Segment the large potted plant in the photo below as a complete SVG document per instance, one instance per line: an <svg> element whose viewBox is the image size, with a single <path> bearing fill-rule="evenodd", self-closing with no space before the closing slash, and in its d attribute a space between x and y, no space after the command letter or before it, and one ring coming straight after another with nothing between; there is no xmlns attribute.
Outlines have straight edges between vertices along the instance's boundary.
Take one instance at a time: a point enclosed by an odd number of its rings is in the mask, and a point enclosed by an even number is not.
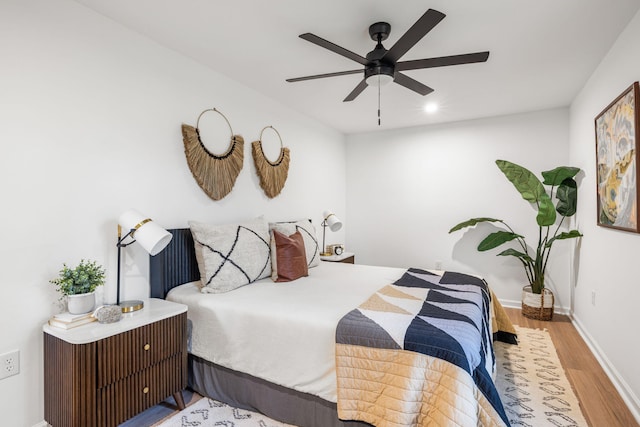
<svg viewBox="0 0 640 427"><path fill-rule="evenodd" d="M485 222L499 223L507 228L492 233L485 237L478 246L478 251L490 250L514 240L518 248L511 247L497 254L499 256L515 256L523 265L529 284L523 288L522 306L523 314L527 317L549 321L553 315L554 296L552 292L545 288L545 274L552 247L555 241L576 238L583 235L577 230L560 231L565 219L574 215L577 208L577 184L573 177L581 170L574 167L561 166L549 171L542 172L543 179L542 183L532 172L521 166L504 160L497 160L496 164L525 200L533 204L537 211L536 220L538 227L538 240L534 250L529 248L523 235L516 233L504 220L485 217L473 218L458 224L449 230L450 233ZM549 192L545 189L545 185L550 186ZM554 196L557 201L554 206Z"/></svg>
<svg viewBox="0 0 640 427"><path fill-rule="evenodd" d="M67 298L67 305L68 311L72 314L79 314L91 312L95 305L95 291L97 287L103 285L105 281L105 270L95 261L85 261L84 259L74 268L69 268L65 263L56 278L49 281L56 286L57 291Z"/></svg>

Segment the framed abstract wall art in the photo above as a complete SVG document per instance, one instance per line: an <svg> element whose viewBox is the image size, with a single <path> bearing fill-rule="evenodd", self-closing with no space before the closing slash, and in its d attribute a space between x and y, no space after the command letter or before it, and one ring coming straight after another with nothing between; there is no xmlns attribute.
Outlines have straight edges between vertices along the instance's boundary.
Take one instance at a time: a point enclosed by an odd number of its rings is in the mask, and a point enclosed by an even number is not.
<svg viewBox="0 0 640 427"><path fill-rule="evenodd" d="M638 212L638 193L639 189L637 167L639 159L638 147L639 115L639 82L635 82L600 113L595 119L596 147L597 199L597 225L638 233L640 220Z"/></svg>

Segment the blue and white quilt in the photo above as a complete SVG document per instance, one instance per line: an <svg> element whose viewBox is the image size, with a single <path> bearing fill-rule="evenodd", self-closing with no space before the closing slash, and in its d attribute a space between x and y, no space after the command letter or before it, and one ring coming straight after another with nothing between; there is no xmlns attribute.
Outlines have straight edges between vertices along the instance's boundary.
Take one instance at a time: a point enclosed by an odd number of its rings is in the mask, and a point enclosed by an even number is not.
<svg viewBox="0 0 640 427"><path fill-rule="evenodd" d="M485 281L477 277L453 272L445 272L441 275L414 268L409 270L397 281L380 289L361 305L344 316L339 323L336 332L336 362L338 386L338 414L341 419L364 421L379 427L392 426L460 425L505 426L509 423L491 375L495 366L490 316L491 294Z"/></svg>

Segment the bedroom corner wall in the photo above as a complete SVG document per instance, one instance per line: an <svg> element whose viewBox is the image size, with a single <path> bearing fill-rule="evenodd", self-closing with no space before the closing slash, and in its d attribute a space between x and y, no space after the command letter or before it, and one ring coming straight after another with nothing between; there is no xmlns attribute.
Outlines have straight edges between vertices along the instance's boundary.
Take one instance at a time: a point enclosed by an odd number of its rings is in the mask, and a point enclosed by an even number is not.
<svg viewBox="0 0 640 427"><path fill-rule="evenodd" d="M586 171L586 176L579 190L579 205L577 218L584 236L575 260L576 285L572 290L575 295L574 320L609 373L636 418L640 423L640 375L637 362L640 355L640 343L637 332L637 326L640 322L640 312L636 306L640 296L638 255L640 251L640 235L596 226L595 132L594 119L604 108L635 81L640 80L640 57L636 54L640 37L640 14L636 14L618 39L572 104L570 111L570 161ZM593 291L596 295L594 305L590 297ZM640 173L636 164L636 174Z"/></svg>
<svg viewBox="0 0 640 427"><path fill-rule="evenodd" d="M485 216L504 219L518 232L530 237L529 244L536 243L537 231L534 208L524 201L494 163L496 159L505 159L521 164L540 176L540 172L568 162L568 109L552 110L447 124L349 136L347 141L347 240L359 263L404 267L436 268L436 262L441 262L444 269L479 274L485 278L505 305L520 306L522 288L527 282L521 265L514 257L496 257L497 250L481 254L475 249L482 238L496 228L485 223L474 229L448 234L449 229L460 222L473 217ZM570 305L569 282L569 246L559 242L554 248L553 258L549 265L549 284L556 294L557 308L567 310Z"/></svg>
<svg viewBox="0 0 640 427"><path fill-rule="evenodd" d="M48 279L55 277L63 262L75 264L82 258L95 259L107 268L107 283L102 298L108 302L115 300L116 220L125 209L135 208L167 228L185 226L190 219L222 224L263 215L269 220L310 218L319 225L324 208L344 215L346 208L344 184L346 160L345 136L139 35L69 0L3 0L0 4L0 48L4 59L0 72L0 185L3 202L0 282L3 297L0 306L0 353L16 349L21 351L21 374L0 381L0 412L3 425L31 427L43 421L43 387L42 326L58 308L58 296ZM216 106L228 117L235 133L244 136L244 166L231 194L215 203L198 187L185 162L180 123L194 124L200 111ZM291 165L284 191L274 199L268 199L259 186L249 145L266 125L274 125L291 151ZM148 255L136 244L125 249L123 273L124 299L148 297ZM216 137L205 141L210 150L220 153L227 149L229 136L225 123L214 115L202 117ZM276 158L280 142L265 132L265 152L270 159ZM343 242L348 225L330 238Z"/></svg>

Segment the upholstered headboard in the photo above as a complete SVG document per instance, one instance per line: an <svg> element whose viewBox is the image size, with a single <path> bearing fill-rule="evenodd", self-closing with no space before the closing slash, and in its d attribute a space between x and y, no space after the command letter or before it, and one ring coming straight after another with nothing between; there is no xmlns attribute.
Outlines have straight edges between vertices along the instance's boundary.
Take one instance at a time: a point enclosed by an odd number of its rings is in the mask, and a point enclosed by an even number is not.
<svg viewBox="0 0 640 427"><path fill-rule="evenodd" d="M173 236L168 246L158 254L150 257L150 294L152 298L160 298L164 299L169 291L173 288L182 284L200 280L200 275L196 258L195 253L193 237L189 228L173 229L168 230Z"/></svg>

